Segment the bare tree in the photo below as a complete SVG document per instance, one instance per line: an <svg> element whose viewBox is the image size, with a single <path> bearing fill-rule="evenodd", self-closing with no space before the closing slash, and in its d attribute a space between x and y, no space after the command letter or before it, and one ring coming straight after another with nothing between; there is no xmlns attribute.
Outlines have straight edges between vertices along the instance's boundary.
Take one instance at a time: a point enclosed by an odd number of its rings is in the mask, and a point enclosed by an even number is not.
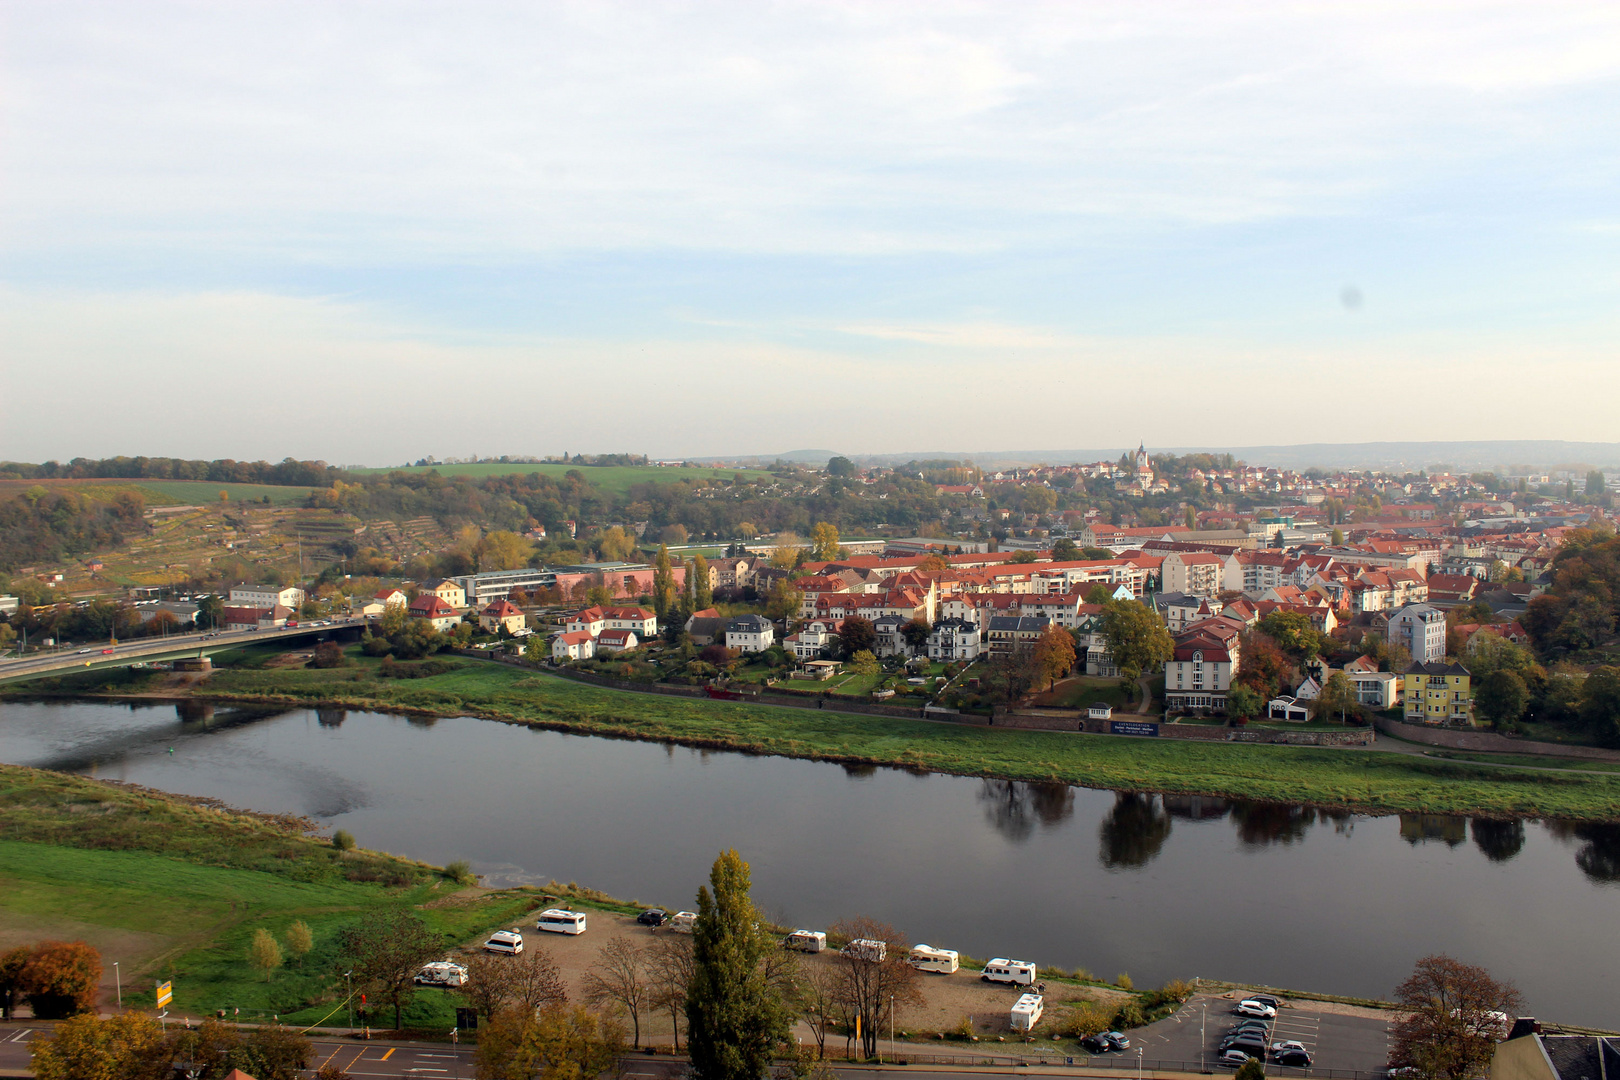
<svg viewBox="0 0 1620 1080"><path fill-rule="evenodd" d="M647 1008L653 995L653 985L649 977L646 950L623 936L615 936L601 951L584 978L586 998L594 1004L609 1003L622 1007L629 1015L632 1022L633 1046L639 1047L639 1023L641 1012Z"/></svg>
<svg viewBox="0 0 1620 1080"><path fill-rule="evenodd" d="M405 910L373 913L344 932L342 939L344 957L352 967L356 984L367 989L380 1000L394 1007L396 1029L400 1028L403 1005L413 997L413 979L423 965L440 953L444 946L442 938L430 930L421 919Z"/></svg>
<svg viewBox="0 0 1620 1080"><path fill-rule="evenodd" d="M687 992L693 973L693 950L691 937L683 934L666 934L657 936L648 951L648 968L652 984L651 1008L667 1010L671 1018L675 1049L680 1048L680 1019L684 1014Z"/></svg>
<svg viewBox="0 0 1620 1080"><path fill-rule="evenodd" d="M1445 955L1431 955L1418 960L1412 975L1396 989L1396 999L1409 1013L1395 1027L1390 1066L1416 1068L1423 1077L1458 1080L1481 1075L1489 1069L1497 1040L1502 1037L1505 1025L1522 1009L1522 999L1512 984L1496 981L1484 969L1462 963Z"/></svg>
<svg viewBox="0 0 1620 1080"><path fill-rule="evenodd" d="M531 945L519 956L480 954L469 961L467 981L460 993L487 1019L508 1007L518 1007L531 1013L547 1005L566 1003L566 989L554 961L545 950Z"/></svg>
<svg viewBox="0 0 1620 1080"><path fill-rule="evenodd" d="M889 1021L891 1009L905 1004L922 1005L923 998L917 986L917 972L909 963L909 943L904 934L890 926L865 917L836 922L830 929L830 934L850 942L856 939L885 943L885 957L880 962L843 952L837 960L843 988L841 996L862 1022L861 1041L863 1055L870 1058L876 1055L879 1030Z"/></svg>
<svg viewBox="0 0 1620 1080"><path fill-rule="evenodd" d="M825 963L809 963L799 983L800 1016L809 1024L816 1042L818 1058L824 1058L827 1033L841 1021L849 1010L843 996L845 989L844 973L837 965Z"/></svg>

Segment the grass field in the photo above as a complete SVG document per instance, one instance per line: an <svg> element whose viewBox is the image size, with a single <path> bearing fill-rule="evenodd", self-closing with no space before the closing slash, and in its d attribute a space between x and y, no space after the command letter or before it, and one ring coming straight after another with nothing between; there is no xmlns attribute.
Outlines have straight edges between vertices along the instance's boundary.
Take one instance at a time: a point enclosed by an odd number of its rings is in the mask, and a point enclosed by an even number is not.
<svg viewBox="0 0 1620 1080"><path fill-rule="evenodd" d="M620 693L495 664L467 660L461 669L429 679L377 680L367 662L332 670L220 671L198 692L207 697L285 703L413 709L443 715L465 714L573 731L661 740L813 759L889 765L960 774L1102 787L1345 806L1375 812L1415 812L1612 819L1620 817L1620 778L1526 772L1363 750L1181 742L996 729L815 711Z"/></svg>
<svg viewBox="0 0 1620 1080"><path fill-rule="evenodd" d="M1091 677L1078 677L1063 681L1035 698L1033 704L1038 707L1081 709L1097 703L1106 704L1121 712L1134 711L1134 707L1127 702L1119 680Z"/></svg>
<svg viewBox="0 0 1620 1080"><path fill-rule="evenodd" d="M398 471L423 473L435 470L444 476L467 476L477 478L518 474L539 473L560 479L570 470L577 470L599 489L611 494L625 495L633 484L652 482L668 483L688 479L714 479L729 480L739 473L750 480L770 479L770 474L760 470L688 467L628 466L587 466L556 463L500 464L477 463L406 467L399 469L380 468L354 471L376 474Z"/></svg>

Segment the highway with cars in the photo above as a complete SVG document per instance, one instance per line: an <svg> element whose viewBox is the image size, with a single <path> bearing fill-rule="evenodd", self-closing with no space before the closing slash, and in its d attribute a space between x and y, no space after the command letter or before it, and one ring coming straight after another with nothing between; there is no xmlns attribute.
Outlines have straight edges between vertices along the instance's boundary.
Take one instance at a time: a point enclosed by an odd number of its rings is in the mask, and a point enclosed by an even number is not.
<svg viewBox="0 0 1620 1080"><path fill-rule="evenodd" d="M280 628L192 633L63 647L22 657L11 656L0 658L0 680L22 679L77 669L122 666L137 662L176 658L212 652L260 641L307 637L339 628L363 626L365 619L358 617L340 617Z"/></svg>

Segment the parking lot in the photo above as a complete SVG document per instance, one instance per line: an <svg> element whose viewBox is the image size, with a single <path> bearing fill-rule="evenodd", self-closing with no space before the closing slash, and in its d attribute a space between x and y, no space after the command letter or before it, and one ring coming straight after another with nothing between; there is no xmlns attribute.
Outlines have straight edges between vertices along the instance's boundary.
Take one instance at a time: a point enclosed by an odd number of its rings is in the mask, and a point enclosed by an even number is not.
<svg viewBox="0 0 1620 1080"><path fill-rule="evenodd" d="M1372 1010L1343 1008L1304 1001L1284 1003L1270 1027L1267 1043L1290 1040L1303 1044L1313 1059L1311 1069L1284 1068L1267 1062L1267 1074L1309 1076L1361 1074L1370 1077L1384 1072L1388 1062L1390 1018ZM1231 1028L1243 1018L1231 1014L1235 998L1196 996L1169 1018L1129 1032L1133 1048L1092 1059L1094 1065L1112 1059L1122 1067L1135 1066L1138 1047L1147 1068L1157 1061L1166 1069L1178 1067L1172 1063L1218 1070L1219 1044Z"/></svg>

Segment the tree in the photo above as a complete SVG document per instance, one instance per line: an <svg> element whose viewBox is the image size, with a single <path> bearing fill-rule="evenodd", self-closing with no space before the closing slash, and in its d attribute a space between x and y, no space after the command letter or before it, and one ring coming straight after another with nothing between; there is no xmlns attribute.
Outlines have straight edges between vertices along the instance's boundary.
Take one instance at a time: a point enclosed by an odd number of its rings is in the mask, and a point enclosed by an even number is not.
<svg viewBox="0 0 1620 1080"><path fill-rule="evenodd" d="M158 1069L166 1059L163 1034L158 1022L142 1013L126 1012L103 1020L91 1013L81 1014L56 1025L53 1032L30 1042L34 1075L40 1080L123 1080L160 1075Z"/></svg>
<svg viewBox="0 0 1620 1080"><path fill-rule="evenodd" d="M710 578L710 568L707 560L701 555L694 555L688 577L693 581L693 610L704 610L713 606L712 584Z"/></svg>
<svg viewBox="0 0 1620 1080"><path fill-rule="evenodd" d="M340 667L345 663L342 645L333 641L326 641L317 645L308 666L318 669L327 669Z"/></svg>
<svg viewBox="0 0 1620 1080"><path fill-rule="evenodd" d="M396 1030L400 1028L403 1005L413 997L415 976L424 964L433 959L444 946L440 937L430 931L422 920L406 911L394 910L370 914L343 934L343 951L359 985L378 999L394 1008Z"/></svg>
<svg viewBox="0 0 1620 1080"><path fill-rule="evenodd" d="M639 1023L641 1014L650 1005L653 994L653 986L648 974L646 951L625 937L616 935L599 953L596 962L588 969L584 982L585 997L594 1004L607 1003L621 1008L629 1014L632 1026L634 1048L639 1048Z"/></svg>
<svg viewBox="0 0 1620 1080"><path fill-rule="evenodd" d="M1235 683L1227 693L1226 710L1228 716L1237 719L1248 719L1260 714L1265 707L1266 702L1255 689L1245 683Z"/></svg>
<svg viewBox="0 0 1620 1080"><path fill-rule="evenodd" d="M1490 1066L1500 1032L1500 1013L1514 1018L1522 1008L1522 998L1511 984L1496 981L1482 968L1464 964L1446 955L1430 955L1418 960L1412 975L1396 989L1396 1000L1407 1015L1394 1026L1391 1066L1416 1069L1421 1076L1438 1080L1463 1080L1483 1074Z"/></svg>
<svg viewBox="0 0 1620 1080"><path fill-rule="evenodd" d="M460 992L483 1017L490 1018L507 1008L519 1008L532 1012L542 1007L567 1002L566 987L550 954L541 946L530 944L520 956L510 957L481 953L469 961L467 979Z"/></svg>
<svg viewBox="0 0 1620 1080"><path fill-rule="evenodd" d="M875 654L868 650L860 650L848 659L849 668L853 673L865 677L876 676L881 669Z"/></svg>
<svg viewBox="0 0 1620 1080"><path fill-rule="evenodd" d="M507 530L497 530L485 535L478 546L478 564L482 570L510 570L526 567L534 551L534 545L518 534Z"/></svg>
<svg viewBox="0 0 1620 1080"><path fill-rule="evenodd" d="M851 952L841 953L836 959L841 985L840 995L861 1019L862 1054L869 1058L875 1056L879 1032L888 1024L891 1009L903 1005L920 1005L924 1001L917 985L918 972L909 963L910 944L905 935L891 926L865 917L838 921L829 928L831 934L847 941L857 940L882 941L886 947L884 960L875 961Z"/></svg>
<svg viewBox="0 0 1620 1080"><path fill-rule="evenodd" d="M755 1080L768 1070L776 1045L789 1037L791 1018L778 986L774 986L763 967L767 958L783 952L760 928L761 918L750 898L750 868L733 849L719 855L710 874L710 886L699 889L698 916L693 928L693 973L686 1004L690 1060L695 1080Z"/></svg>
<svg viewBox="0 0 1620 1080"><path fill-rule="evenodd" d="M803 600L803 593L785 578L774 581L768 592L765 606L767 617L776 620L790 619L798 616Z"/></svg>
<svg viewBox="0 0 1620 1080"><path fill-rule="evenodd" d="M1585 680L1581 690L1579 710L1580 719L1606 746L1620 745L1620 667L1602 666L1593 670Z"/></svg>
<svg viewBox="0 0 1620 1080"><path fill-rule="evenodd" d="M1080 547L1071 539L1064 537L1055 541L1051 550L1051 558L1057 562L1078 561L1081 557Z"/></svg>
<svg viewBox="0 0 1620 1080"><path fill-rule="evenodd" d="M1298 659L1317 655L1321 650L1321 638L1307 615L1296 611L1274 610L1259 622L1258 628L1275 642L1285 652Z"/></svg>
<svg viewBox="0 0 1620 1080"><path fill-rule="evenodd" d="M685 526L679 523L674 523L663 528L660 532L660 540L667 545L681 546L687 543L689 535Z"/></svg>
<svg viewBox="0 0 1620 1080"><path fill-rule="evenodd" d="M1600 470L1591 470L1586 474L1585 483L1585 494L1590 498L1598 498L1605 494L1606 486L1605 474Z"/></svg>
<svg viewBox="0 0 1620 1080"><path fill-rule="evenodd" d="M532 663L542 663L549 655L543 635L537 633L530 635L525 645L523 655L525 659Z"/></svg>
<svg viewBox="0 0 1620 1080"><path fill-rule="evenodd" d="M313 948L313 937L310 927L301 920L297 920L288 927L286 934L286 951L301 965L303 959Z"/></svg>
<svg viewBox="0 0 1620 1080"><path fill-rule="evenodd" d="M1320 719L1338 719L1342 724L1350 715L1359 715L1357 690L1343 671L1335 671L1327 677L1313 705L1313 717Z"/></svg>
<svg viewBox="0 0 1620 1080"><path fill-rule="evenodd" d="M280 968L284 962L283 952L280 945L269 931L261 927L255 930L248 950L248 957L251 964L263 972L267 981L275 969Z"/></svg>
<svg viewBox="0 0 1620 1080"><path fill-rule="evenodd" d="M830 965L818 964L809 967L800 983L798 998L801 1018L809 1025L816 1042L818 1059L824 1057L827 1032L847 1009L842 972Z"/></svg>
<svg viewBox="0 0 1620 1080"><path fill-rule="evenodd" d="M10 1020L18 999L24 991L23 973L32 954L31 950L25 946L19 946L0 954L0 1019Z"/></svg>
<svg viewBox="0 0 1620 1080"><path fill-rule="evenodd" d="M543 1080L593 1080L615 1064L623 1048L624 1030L616 1021L603 1019L582 1007L558 1004L536 1011L514 1007L502 1011L480 1030L475 1060L476 1076L481 1080L501 1080L518 1077L539 1077Z"/></svg>
<svg viewBox="0 0 1620 1080"><path fill-rule="evenodd" d="M1234 1080L1265 1080L1265 1072L1263 1064L1258 1058L1250 1056L1238 1069L1234 1075Z"/></svg>
<svg viewBox="0 0 1620 1080"><path fill-rule="evenodd" d="M835 561L839 556L839 534L837 528L829 522L822 521L815 524L811 532L811 558L820 561Z"/></svg>
<svg viewBox="0 0 1620 1080"><path fill-rule="evenodd" d="M1345 542L1345 535L1342 529L1333 528L1330 538L1330 542L1334 547L1342 546Z"/></svg>
<svg viewBox="0 0 1620 1080"><path fill-rule="evenodd" d="M1074 638L1065 628L1052 623L1034 644L1034 662L1050 686L1059 676L1067 673L1074 668L1076 661L1076 652Z"/></svg>
<svg viewBox="0 0 1620 1080"><path fill-rule="evenodd" d="M36 1017L42 1019L57 1019L95 1010L99 996L99 985L103 970L99 953L85 942L45 941L33 949L21 973L21 989Z"/></svg>
<svg viewBox="0 0 1620 1080"><path fill-rule="evenodd" d="M1035 552L1028 550L1020 550L1013 553L1009 560L1009 564L1030 564L1037 561L1037 557Z"/></svg>
<svg viewBox="0 0 1620 1080"><path fill-rule="evenodd" d="M1136 600L1110 602L1101 620L1103 634L1108 643L1110 655L1122 676L1134 680L1170 658L1174 650L1173 641L1164 625L1153 612Z"/></svg>
<svg viewBox="0 0 1620 1080"><path fill-rule="evenodd" d="M927 621L920 616L915 617L901 628L901 635L913 654L918 654L925 649L932 630Z"/></svg>
<svg viewBox="0 0 1620 1080"><path fill-rule="evenodd" d="M655 937L648 955L648 969L652 987L652 995L648 1002L651 1008L667 1010L670 1017L675 1048L680 1049L680 1019L684 1014L688 987L691 982L693 970L692 938L682 933Z"/></svg>
<svg viewBox="0 0 1620 1080"><path fill-rule="evenodd" d="M1233 682L1250 687L1264 701L1270 701L1286 683L1291 683L1293 672L1292 664L1270 637L1261 632L1251 632L1242 640L1239 670Z"/></svg>
<svg viewBox="0 0 1620 1080"><path fill-rule="evenodd" d="M849 458L841 456L835 456L829 460L827 468L829 475L836 477L846 478L854 475L855 467Z"/></svg>
<svg viewBox="0 0 1620 1080"><path fill-rule="evenodd" d="M201 629L213 630L219 628L223 624L224 614L224 605L222 600L217 594L210 594L197 600L198 608L195 620L197 626Z"/></svg>
<svg viewBox="0 0 1620 1080"><path fill-rule="evenodd" d="M1475 703L1479 716L1490 723L1496 730L1511 730L1518 719L1524 714L1529 702L1529 691L1523 679L1517 672L1503 668L1489 672L1484 678L1479 680L1475 690Z"/></svg>
<svg viewBox="0 0 1620 1080"><path fill-rule="evenodd" d="M842 652L845 659L852 659L856 653L863 651L870 652L874 649L876 642L875 628L870 620L858 615L850 615L841 622L838 630Z"/></svg>
<svg viewBox="0 0 1620 1080"><path fill-rule="evenodd" d="M669 614L674 604L676 592L672 565L667 545L661 545L655 560L655 571L653 581L653 601L655 612L659 620L665 619Z"/></svg>

